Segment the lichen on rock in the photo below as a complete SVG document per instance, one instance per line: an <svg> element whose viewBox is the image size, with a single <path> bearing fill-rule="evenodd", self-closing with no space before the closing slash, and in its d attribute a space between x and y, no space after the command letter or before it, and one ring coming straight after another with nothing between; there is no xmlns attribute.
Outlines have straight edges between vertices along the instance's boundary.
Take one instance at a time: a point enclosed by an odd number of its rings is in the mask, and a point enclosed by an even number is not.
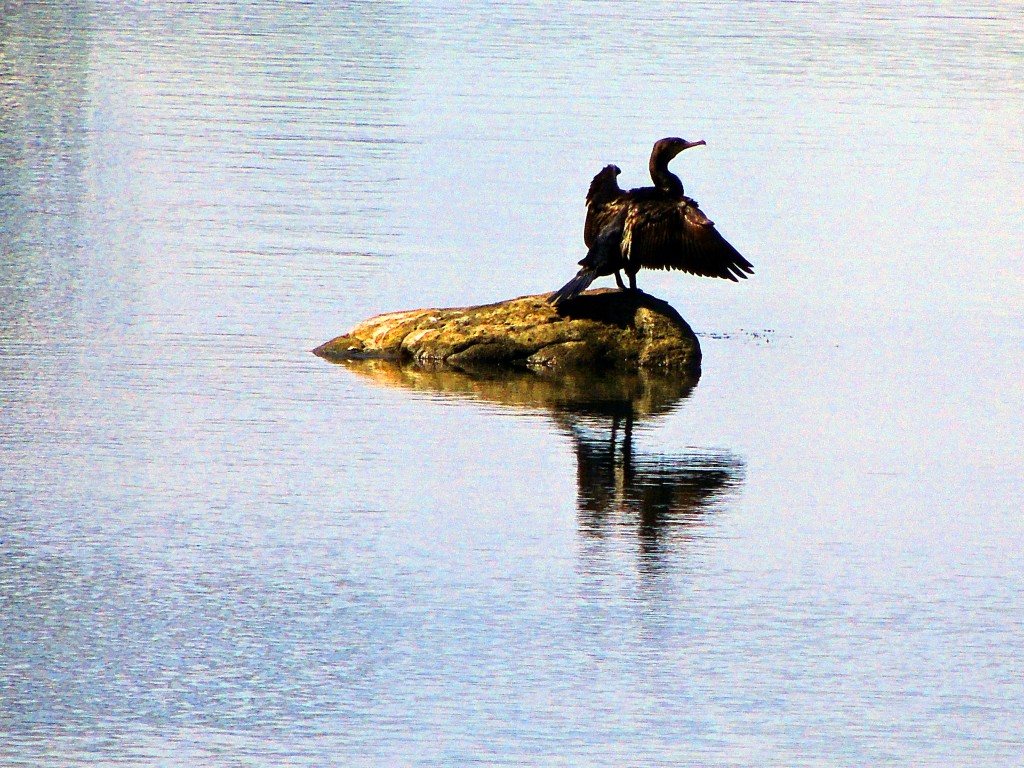
<svg viewBox="0 0 1024 768"><path fill-rule="evenodd" d="M587 292L556 307L546 301L547 295L525 296L489 305L446 309L424 309L378 315L359 324L348 333L313 349L314 354L333 360L372 358L412 361L424 366L475 367L490 365L560 368L672 369L699 372L701 355L699 344L688 323L666 302L641 292L603 289Z"/></svg>

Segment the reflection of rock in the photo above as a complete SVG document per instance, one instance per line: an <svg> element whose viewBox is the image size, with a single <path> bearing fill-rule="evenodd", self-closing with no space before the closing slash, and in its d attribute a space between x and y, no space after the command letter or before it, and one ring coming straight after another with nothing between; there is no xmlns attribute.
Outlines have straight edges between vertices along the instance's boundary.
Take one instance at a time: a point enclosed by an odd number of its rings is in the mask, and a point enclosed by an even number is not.
<svg viewBox="0 0 1024 768"><path fill-rule="evenodd" d="M430 368L391 360L366 359L341 361L346 368L379 384L425 392L447 394L509 406L551 411L560 426L566 417L591 415L603 423L606 419L627 413L648 417L666 412L692 390L697 380L696 376L639 371L626 372L614 371L595 372L576 369L561 370L507 369L488 366L481 369L459 370L446 367Z"/></svg>
<svg viewBox="0 0 1024 768"><path fill-rule="evenodd" d="M313 352L330 360L368 357L409 360L426 365L443 364L456 369L493 365L563 368L659 368L699 372L700 346L688 323L668 304L647 294L604 289L587 293L556 308L546 302L546 295L523 297L490 305L450 309L426 309L380 315L363 322L347 334L321 345Z"/></svg>
<svg viewBox="0 0 1024 768"><path fill-rule="evenodd" d="M613 534L624 527L634 532L644 553L658 551L663 533L671 527L688 526L702 521L717 502L742 481L744 461L730 452L692 449L670 454L647 452L634 447L634 428L667 413L691 393L697 378L649 371L610 371L503 369L488 367L475 373L447 368L429 369L410 363L373 359L344 361L347 369L384 385L546 411L559 428L571 437L577 458L577 503L582 531L593 538Z"/></svg>

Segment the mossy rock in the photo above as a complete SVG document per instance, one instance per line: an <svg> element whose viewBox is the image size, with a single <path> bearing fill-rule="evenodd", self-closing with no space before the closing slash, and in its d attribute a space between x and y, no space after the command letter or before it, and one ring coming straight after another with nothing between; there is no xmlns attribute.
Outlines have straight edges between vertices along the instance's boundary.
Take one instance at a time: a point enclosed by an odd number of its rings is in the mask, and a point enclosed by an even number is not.
<svg viewBox="0 0 1024 768"><path fill-rule="evenodd" d="M380 315L360 323L348 333L313 349L314 354L333 360L372 358L412 361L424 367L446 366L461 370L489 365L558 368L664 369L699 373L701 357L699 343L689 325L668 303L642 292L603 289L587 292L555 308L546 301L548 294L522 297L492 304L462 308L413 310Z"/></svg>

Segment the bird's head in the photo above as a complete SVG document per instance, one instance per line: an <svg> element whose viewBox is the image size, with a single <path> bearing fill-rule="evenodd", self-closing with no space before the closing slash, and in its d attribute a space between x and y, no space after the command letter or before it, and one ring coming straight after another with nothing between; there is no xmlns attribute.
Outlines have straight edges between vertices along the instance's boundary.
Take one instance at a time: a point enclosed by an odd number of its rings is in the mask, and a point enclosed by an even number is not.
<svg viewBox="0 0 1024 768"><path fill-rule="evenodd" d="M666 164L685 149L707 144L704 140L699 140L691 142L677 137L667 137L656 142L653 148L651 158L652 165L657 159Z"/></svg>

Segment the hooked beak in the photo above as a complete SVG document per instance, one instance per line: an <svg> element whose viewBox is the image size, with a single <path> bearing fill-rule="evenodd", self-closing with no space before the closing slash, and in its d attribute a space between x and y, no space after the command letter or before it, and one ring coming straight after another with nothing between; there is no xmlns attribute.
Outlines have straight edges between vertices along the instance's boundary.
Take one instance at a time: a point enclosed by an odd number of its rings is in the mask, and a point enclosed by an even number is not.
<svg viewBox="0 0 1024 768"><path fill-rule="evenodd" d="M702 145L706 145L706 143L703 139L692 142L684 141L684 145L683 149L688 149L693 147Z"/></svg>

